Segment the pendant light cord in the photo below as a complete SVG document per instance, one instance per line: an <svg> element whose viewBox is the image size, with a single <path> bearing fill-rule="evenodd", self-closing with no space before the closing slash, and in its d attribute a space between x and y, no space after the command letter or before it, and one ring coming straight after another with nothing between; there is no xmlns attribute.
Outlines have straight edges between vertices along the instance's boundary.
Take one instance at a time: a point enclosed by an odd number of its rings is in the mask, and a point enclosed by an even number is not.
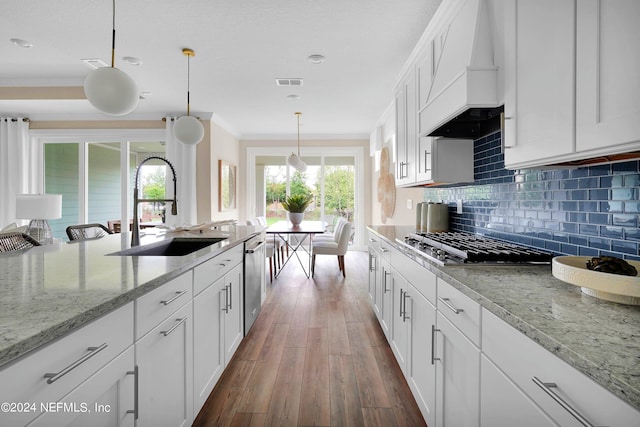
<svg viewBox="0 0 640 427"><path fill-rule="evenodd" d="M191 55L187 55L188 61L188 75L187 101L187 116L191 115L190 114L190 59Z"/></svg>
<svg viewBox="0 0 640 427"><path fill-rule="evenodd" d="M299 112L294 113L297 117L297 144L298 154L298 158L300 158L300 115L303 113Z"/></svg>
<svg viewBox="0 0 640 427"><path fill-rule="evenodd" d="M115 0L113 0L112 5L113 3L113 8L112 29L112 42L111 63L111 67L114 68L115 66L115 37L116 33L115 28L115 21L116 9Z"/></svg>

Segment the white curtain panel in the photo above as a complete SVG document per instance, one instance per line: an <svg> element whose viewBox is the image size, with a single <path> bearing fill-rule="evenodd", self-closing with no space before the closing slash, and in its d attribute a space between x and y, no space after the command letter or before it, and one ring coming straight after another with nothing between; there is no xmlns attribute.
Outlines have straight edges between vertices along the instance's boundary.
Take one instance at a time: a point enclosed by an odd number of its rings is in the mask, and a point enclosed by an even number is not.
<svg viewBox="0 0 640 427"><path fill-rule="evenodd" d="M16 194L37 193L37 151L30 138L28 122L22 117L0 117L0 229L11 223L20 221L16 220Z"/></svg>
<svg viewBox="0 0 640 427"><path fill-rule="evenodd" d="M176 170L177 182L177 190L178 212L177 216L170 215L170 205L167 206L167 210L166 221L167 225L173 225L177 226L186 225L193 225L197 223L196 173L196 146L183 144L175 139L173 132L173 128L176 117L166 117L166 152L167 158L174 166ZM173 181L171 180L170 171L167 171L167 198L173 197Z"/></svg>

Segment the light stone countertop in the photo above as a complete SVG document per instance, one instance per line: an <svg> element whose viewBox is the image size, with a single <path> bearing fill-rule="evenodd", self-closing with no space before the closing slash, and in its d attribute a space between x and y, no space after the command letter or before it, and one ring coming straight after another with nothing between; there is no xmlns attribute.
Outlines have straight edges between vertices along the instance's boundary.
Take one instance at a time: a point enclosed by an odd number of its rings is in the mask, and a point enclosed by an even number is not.
<svg viewBox="0 0 640 427"><path fill-rule="evenodd" d="M204 232L186 232L144 235L140 242L144 245L175 237L224 237L228 239L184 256L108 256L108 254L130 248L130 233L114 234L95 240L56 243L19 252L0 254L0 367L37 348L64 335L146 293L215 256L243 242L263 230L262 227L244 226L222 226L218 229Z"/></svg>
<svg viewBox="0 0 640 427"><path fill-rule="evenodd" d="M490 265L474 264L438 266L403 250L400 246L400 250L444 280L558 357L636 408L640 410L640 306L630 306L604 301L583 294L579 287L565 283L552 276L551 265ZM370 230L395 246L395 238L403 239L414 228L403 226L368 226Z"/></svg>

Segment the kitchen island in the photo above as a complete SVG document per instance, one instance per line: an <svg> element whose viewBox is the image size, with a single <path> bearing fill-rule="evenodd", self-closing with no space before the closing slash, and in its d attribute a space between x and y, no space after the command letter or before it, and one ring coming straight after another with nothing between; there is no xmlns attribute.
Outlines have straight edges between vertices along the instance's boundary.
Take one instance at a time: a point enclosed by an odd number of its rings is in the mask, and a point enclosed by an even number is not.
<svg viewBox="0 0 640 427"><path fill-rule="evenodd" d="M395 243L397 238L402 240L414 227L390 226L369 226L369 232L444 281L494 315L580 372L635 408L640 410L640 313L640 307L623 305L596 299L581 293L580 288L563 282L553 277L550 265L514 265L470 264L438 266Z"/></svg>
<svg viewBox="0 0 640 427"><path fill-rule="evenodd" d="M114 234L95 240L56 243L12 254L8 253L0 256L0 367L51 341L61 337L147 293L214 257L242 243L263 229L250 226L222 226L218 229L204 232L187 232L148 234L142 237L142 244L147 245L167 239L184 237L195 238L225 237L223 241L183 256L115 256L110 254L130 248L131 233Z"/></svg>

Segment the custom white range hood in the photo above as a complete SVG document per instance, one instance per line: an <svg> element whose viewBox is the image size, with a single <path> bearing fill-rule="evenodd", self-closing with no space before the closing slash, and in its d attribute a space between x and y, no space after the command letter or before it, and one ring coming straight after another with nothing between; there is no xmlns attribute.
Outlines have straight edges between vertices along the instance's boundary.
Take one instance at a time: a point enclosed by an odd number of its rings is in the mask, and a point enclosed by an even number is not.
<svg viewBox="0 0 640 427"><path fill-rule="evenodd" d="M488 9L485 0L465 0L454 14L449 24L443 28L441 40L442 45L438 57L434 58L434 74L431 80L431 85L427 89L427 100L424 107L419 113L420 135L467 137L474 135L464 135L464 129L455 124L455 119L468 120L485 120L500 112L494 109L499 106L497 68L494 64L494 57Z"/></svg>

